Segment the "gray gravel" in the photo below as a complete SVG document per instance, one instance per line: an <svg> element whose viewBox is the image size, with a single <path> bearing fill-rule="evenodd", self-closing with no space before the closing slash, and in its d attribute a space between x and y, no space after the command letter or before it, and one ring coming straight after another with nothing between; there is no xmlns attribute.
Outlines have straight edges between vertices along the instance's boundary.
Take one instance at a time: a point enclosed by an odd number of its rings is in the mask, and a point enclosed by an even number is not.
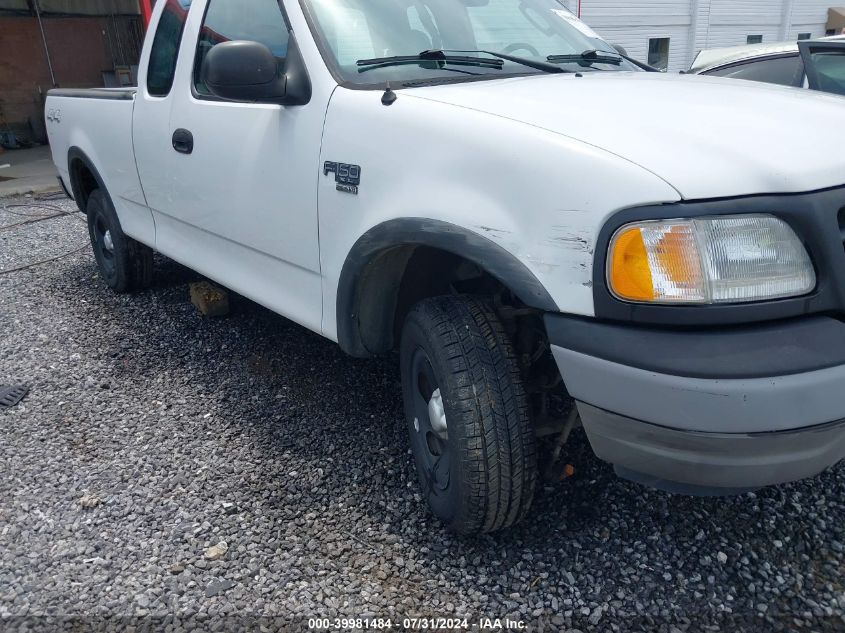
<svg viewBox="0 0 845 633"><path fill-rule="evenodd" d="M405 438L395 360L360 361L345 357L336 345L236 296L229 318L202 319L189 302L187 285L196 275L159 257L155 287L131 296L114 296L98 279L89 249L54 262L0 277L0 380L31 383L33 391L20 405L0 415L0 627L36 630L47 625L103 622L106 616L135 617L110 623L162 623L175 615L183 627L234 628L259 615L266 629L305 629L304 616L383 616L399 624L405 616L499 617L523 620L531 630L843 630L845 626L845 469L841 466L813 480L725 499L688 498L648 490L616 478L609 467L592 456L582 433L571 441L568 458L577 468L574 478L540 489L531 517L517 528L482 538L459 538L444 531L420 501ZM77 214L0 232L0 270L73 250L88 238ZM0 227L23 219L0 211ZM50 213L45 209L17 207L13 212ZM72 202L50 202L72 210Z"/></svg>

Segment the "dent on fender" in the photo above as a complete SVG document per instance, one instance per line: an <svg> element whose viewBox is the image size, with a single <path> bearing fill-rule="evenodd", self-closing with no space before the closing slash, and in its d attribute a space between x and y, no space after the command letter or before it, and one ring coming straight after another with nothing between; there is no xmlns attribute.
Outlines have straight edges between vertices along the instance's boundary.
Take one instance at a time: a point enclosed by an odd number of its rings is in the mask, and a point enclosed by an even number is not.
<svg viewBox="0 0 845 633"><path fill-rule="evenodd" d="M539 241L540 253L520 253L521 258L529 262L542 272L551 274L565 265L576 273L589 270L593 252L593 237L591 232L567 225L556 225L551 227L549 236ZM519 251L518 245L513 241L509 239L513 232L505 229L501 229L480 225L472 226L508 250L515 252ZM562 260L557 250L570 251L575 253L575 260L570 253ZM551 253L545 253L542 249L543 244L550 246L556 251Z"/></svg>

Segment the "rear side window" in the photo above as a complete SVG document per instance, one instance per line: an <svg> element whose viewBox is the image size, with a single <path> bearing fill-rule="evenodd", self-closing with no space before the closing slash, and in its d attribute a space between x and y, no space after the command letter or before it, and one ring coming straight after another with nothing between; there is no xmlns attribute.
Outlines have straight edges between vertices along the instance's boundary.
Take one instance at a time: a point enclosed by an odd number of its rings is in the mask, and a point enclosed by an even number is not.
<svg viewBox="0 0 845 633"><path fill-rule="evenodd" d="M818 90L841 95L845 95L845 49L838 50L811 50L809 65L815 70L815 76Z"/></svg>
<svg viewBox="0 0 845 633"><path fill-rule="evenodd" d="M279 61L287 56L289 33L278 0L241 0L237 2L230 0L210 0L200 32L194 66L194 89L200 96L207 96L211 94L202 80L202 65L206 55L215 45L222 42L240 40L255 41L266 45Z"/></svg>
<svg viewBox="0 0 845 633"><path fill-rule="evenodd" d="M754 61L731 65L702 73L707 75L727 77L797 87L803 86L803 64L799 55L788 56Z"/></svg>
<svg viewBox="0 0 845 633"><path fill-rule="evenodd" d="M148 66L147 81L147 90L150 95L160 97L168 95L172 87L182 35L190 6L192 0L166 0L166 5L156 28Z"/></svg>

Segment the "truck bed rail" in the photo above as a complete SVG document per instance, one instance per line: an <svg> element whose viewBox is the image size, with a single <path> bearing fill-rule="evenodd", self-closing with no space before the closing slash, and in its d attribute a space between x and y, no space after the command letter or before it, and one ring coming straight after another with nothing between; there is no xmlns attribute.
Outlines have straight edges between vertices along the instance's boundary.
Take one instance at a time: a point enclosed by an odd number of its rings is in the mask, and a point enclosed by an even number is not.
<svg viewBox="0 0 845 633"><path fill-rule="evenodd" d="M118 100L133 100L138 88L132 88L99 88L77 89L52 89L47 92L49 96L69 98L82 98L95 99Z"/></svg>

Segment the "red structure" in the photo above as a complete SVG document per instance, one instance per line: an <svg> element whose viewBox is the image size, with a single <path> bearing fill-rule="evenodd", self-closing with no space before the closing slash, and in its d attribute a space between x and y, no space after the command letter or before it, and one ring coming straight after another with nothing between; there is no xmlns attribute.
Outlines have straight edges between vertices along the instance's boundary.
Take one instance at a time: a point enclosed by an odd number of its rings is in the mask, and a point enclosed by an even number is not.
<svg viewBox="0 0 845 633"><path fill-rule="evenodd" d="M151 0L139 0L139 5L145 30L148 26L150 20L152 9L151 4Z"/></svg>

